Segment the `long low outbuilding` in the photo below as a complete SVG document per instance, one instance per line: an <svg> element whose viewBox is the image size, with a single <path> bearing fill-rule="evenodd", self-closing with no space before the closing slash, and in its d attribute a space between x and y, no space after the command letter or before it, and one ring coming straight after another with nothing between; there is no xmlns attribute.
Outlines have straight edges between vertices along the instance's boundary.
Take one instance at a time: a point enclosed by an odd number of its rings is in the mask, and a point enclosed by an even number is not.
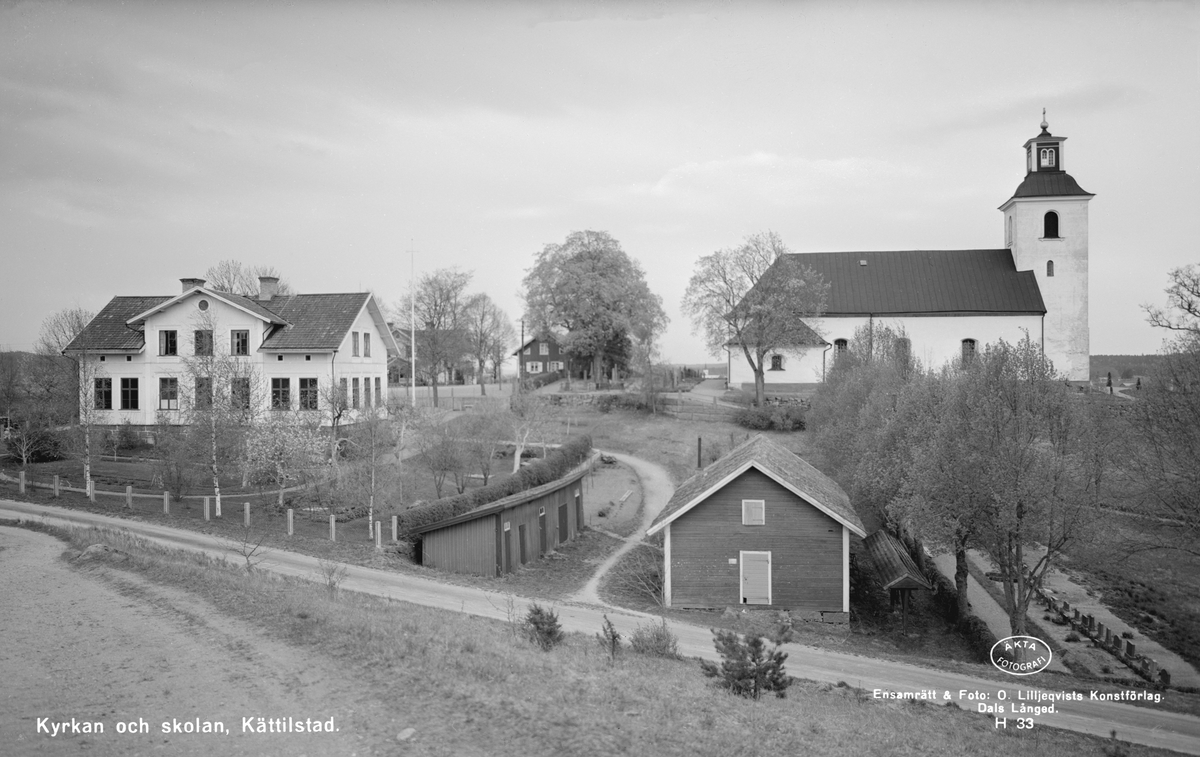
<svg viewBox="0 0 1200 757"><path fill-rule="evenodd" d="M458 516L424 526L413 531L420 538L419 561L422 565L449 572L498 577L516 570L525 564L542 557L578 536L583 522L583 479L591 470L593 460L589 459L560 479L501 499Z"/></svg>

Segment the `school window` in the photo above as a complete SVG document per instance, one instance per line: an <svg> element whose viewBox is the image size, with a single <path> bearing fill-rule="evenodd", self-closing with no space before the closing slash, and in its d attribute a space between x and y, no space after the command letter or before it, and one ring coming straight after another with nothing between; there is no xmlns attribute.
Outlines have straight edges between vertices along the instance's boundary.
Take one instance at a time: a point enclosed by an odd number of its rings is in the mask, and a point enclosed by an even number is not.
<svg viewBox="0 0 1200 757"><path fill-rule="evenodd" d="M743 525L765 525L765 500L742 500L742 521Z"/></svg>
<svg viewBox="0 0 1200 757"><path fill-rule="evenodd" d="M783 371L783 355L772 355L770 362L770 370L775 371Z"/></svg>
<svg viewBox="0 0 1200 757"><path fill-rule="evenodd" d="M360 382L358 378L352 378L352 402L351 407L356 410L359 409L360 403Z"/></svg>
<svg viewBox="0 0 1200 757"><path fill-rule="evenodd" d="M382 404L382 385L380 376L374 379L375 404L378 406Z"/></svg>
<svg viewBox="0 0 1200 757"><path fill-rule="evenodd" d="M112 378L96 378L94 384L94 409L101 410L112 410Z"/></svg>
<svg viewBox="0 0 1200 757"><path fill-rule="evenodd" d="M159 356L174 356L178 354L177 337L177 331L173 330L159 330Z"/></svg>
<svg viewBox="0 0 1200 757"><path fill-rule="evenodd" d="M288 410L291 408L290 395L290 378L273 378L271 381L271 406L273 410Z"/></svg>
<svg viewBox="0 0 1200 757"><path fill-rule="evenodd" d="M174 377L160 377L159 410L175 410L179 409L178 394L178 379Z"/></svg>
<svg viewBox="0 0 1200 757"><path fill-rule="evenodd" d="M199 356L213 356L213 334L212 330L196 330L194 333L194 355Z"/></svg>
<svg viewBox="0 0 1200 757"><path fill-rule="evenodd" d="M318 378L301 378L299 381L299 395L300 409L312 411L318 410L319 401L318 382Z"/></svg>
<svg viewBox="0 0 1200 757"><path fill-rule="evenodd" d="M360 356L359 337L359 332L352 332L352 356L356 357Z"/></svg>
<svg viewBox="0 0 1200 757"><path fill-rule="evenodd" d="M369 409L371 406L371 380L368 376L362 379L363 383L363 405L364 409Z"/></svg>
<svg viewBox="0 0 1200 757"><path fill-rule="evenodd" d="M545 356L549 355L549 344L544 342L539 344L539 355Z"/></svg>
<svg viewBox="0 0 1200 757"><path fill-rule="evenodd" d="M363 341L363 357L371 357L371 348L370 333L363 333L362 337Z"/></svg>
<svg viewBox="0 0 1200 757"><path fill-rule="evenodd" d="M249 353L249 330L231 330L231 354L235 356L247 356Z"/></svg>
<svg viewBox="0 0 1200 757"><path fill-rule="evenodd" d="M964 367L968 365L974 360L976 353L976 340L972 339L964 339L962 342L962 363Z"/></svg>
<svg viewBox="0 0 1200 757"><path fill-rule="evenodd" d="M206 409L211 408L213 401L213 386L211 377L196 377L194 389L195 406L200 409Z"/></svg>
<svg viewBox="0 0 1200 757"><path fill-rule="evenodd" d="M135 410L139 409L139 399L138 378L121 378L121 409L126 410Z"/></svg>
<svg viewBox="0 0 1200 757"><path fill-rule="evenodd" d="M1054 277L1054 262L1048 259L1046 267L1046 277Z"/></svg>
<svg viewBox="0 0 1200 757"><path fill-rule="evenodd" d="M242 410L249 410L251 405L250 377L235 377L231 379L230 395L232 408Z"/></svg>
<svg viewBox="0 0 1200 757"><path fill-rule="evenodd" d="M349 396L348 389L348 380L345 378L341 378L339 384L339 403L342 408L344 408L345 404L348 400Z"/></svg>
<svg viewBox="0 0 1200 757"><path fill-rule="evenodd" d="M1047 239L1054 239L1059 238L1059 219L1056 212L1050 211L1045 214L1044 219L1044 230L1043 237Z"/></svg>

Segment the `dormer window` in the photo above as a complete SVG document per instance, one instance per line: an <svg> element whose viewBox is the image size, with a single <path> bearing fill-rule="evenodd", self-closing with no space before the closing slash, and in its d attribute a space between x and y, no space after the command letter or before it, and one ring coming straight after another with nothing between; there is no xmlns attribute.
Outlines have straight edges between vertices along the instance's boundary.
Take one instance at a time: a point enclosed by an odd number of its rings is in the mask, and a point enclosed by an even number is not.
<svg viewBox="0 0 1200 757"><path fill-rule="evenodd" d="M1048 239L1055 239L1059 238L1059 219L1056 212L1050 211L1045 214L1044 219L1044 229L1043 238Z"/></svg>
<svg viewBox="0 0 1200 757"><path fill-rule="evenodd" d="M1041 148L1039 155L1039 167L1044 168L1051 168L1055 167L1055 154L1056 150L1053 148Z"/></svg>

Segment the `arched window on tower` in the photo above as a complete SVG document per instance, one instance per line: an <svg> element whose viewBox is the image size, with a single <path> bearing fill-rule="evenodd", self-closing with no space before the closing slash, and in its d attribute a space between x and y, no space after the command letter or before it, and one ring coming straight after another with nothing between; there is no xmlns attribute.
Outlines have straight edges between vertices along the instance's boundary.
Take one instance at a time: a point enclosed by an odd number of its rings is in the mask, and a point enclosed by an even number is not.
<svg viewBox="0 0 1200 757"><path fill-rule="evenodd" d="M1055 166L1055 150L1052 148L1042 148L1040 151L1040 167L1044 167L1051 168Z"/></svg>
<svg viewBox="0 0 1200 757"><path fill-rule="evenodd" d="M1057 213L1053 211L1048 211L1044 217L1044 229L1043 238L1048 239L1054 239L1059 238L1059 221Z"/></svg>
<svg viewBox="0 0 1200 757"><path fill-rule="evenodd" d="M974 360L976 353L976 340L972 339L963 339L961 343L961 359L963 367L970 365Z"/></svg>
<svg viewBox="0 0 1200 757"><path fill-rule="evenodd" d="M1046 277L1052 277L1055 275L1054 270L1054 263L1052 260L1048 260L1046 266Z"/></svg>

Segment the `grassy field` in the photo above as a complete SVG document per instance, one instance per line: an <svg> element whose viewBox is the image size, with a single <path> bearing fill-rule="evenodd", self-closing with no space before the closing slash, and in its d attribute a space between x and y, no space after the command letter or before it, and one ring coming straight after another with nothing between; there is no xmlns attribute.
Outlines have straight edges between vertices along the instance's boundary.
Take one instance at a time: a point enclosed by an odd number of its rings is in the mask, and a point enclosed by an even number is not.
<svg viewBox="0 0 1200 757"><path fill-rule="evenodd" d="M295 645L298 654L327 656L339 662L364 693L386 699L416 733L403 747L404 752L428 755L720 755L819 754L831 757L873 755L978 755L982 757L1023 757L1027 754L1164 756L1167 752L1041 727L1032 731L996 730L990 718L933 705L878 702L851 687L796 683L785 699L745 700L724 693L705 680L695 662L635 655L626 650L611 664L592 636L570 635L564 644L545 653L522 637L516 625L345 593L335 596L319 585L255 574L176 551L163 550L124 536L90 530L73 531L67 538L76 550L101 541L131 556L109 564L112 569L132 571L203 597L215 610L251 622L273 638Z"/></svg>

